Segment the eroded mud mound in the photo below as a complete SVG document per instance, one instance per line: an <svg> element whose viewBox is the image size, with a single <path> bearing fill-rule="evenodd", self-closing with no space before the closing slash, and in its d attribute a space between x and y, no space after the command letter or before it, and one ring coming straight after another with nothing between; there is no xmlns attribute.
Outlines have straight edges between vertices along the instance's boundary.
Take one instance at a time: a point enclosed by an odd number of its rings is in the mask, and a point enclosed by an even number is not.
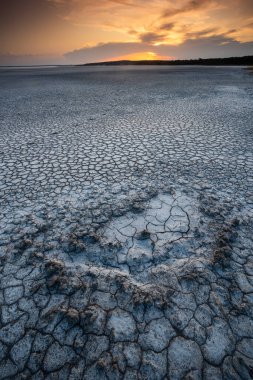
<svg viewBox="0 0 253 380"><path fill-rule="evenodd" d="M183 379L251 378L253 369L252 344L253 328L251 295L253 291L252 276L252 215L251 211L228 201L222 203L212 194L201 196L194 192L171 188L163 193L145 193L129 197L124 209L120 197L113 199L114 209L99 223L82 221L80 210L72 213L72 224L69 228L69 204L50 217L43 207L33 213L23 211L22 229L13 223L11 234L17 238L1 246L2 274L2 306L0 338L2 359L1 377L42 379L47 378L100 379L104 378L127 379ZM68 209L67 218L62 217L60 229L51 228L55 219L59 219ZM94 205L86 203L86 212L95 215ZM62 236L63 224L68 225L69 232Z"/></svg>

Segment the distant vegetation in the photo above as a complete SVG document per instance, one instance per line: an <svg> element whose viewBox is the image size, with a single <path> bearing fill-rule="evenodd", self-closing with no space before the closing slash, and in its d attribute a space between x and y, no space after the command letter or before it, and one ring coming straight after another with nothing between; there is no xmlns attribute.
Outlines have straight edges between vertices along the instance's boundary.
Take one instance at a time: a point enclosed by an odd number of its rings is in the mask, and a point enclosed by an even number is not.
<svg viewBox="0 0 253 380"><path fill-rule="evenodd" d="M131 65L187 65L221 65L219 66L228 65L238 65L253 66L253 56L244 56L242 57L216 58L203 59L201 58L197 59L183 60L145 60L133 61L129 60L111 61L99 62L82 64L77 66L108 66Z"/></svg>

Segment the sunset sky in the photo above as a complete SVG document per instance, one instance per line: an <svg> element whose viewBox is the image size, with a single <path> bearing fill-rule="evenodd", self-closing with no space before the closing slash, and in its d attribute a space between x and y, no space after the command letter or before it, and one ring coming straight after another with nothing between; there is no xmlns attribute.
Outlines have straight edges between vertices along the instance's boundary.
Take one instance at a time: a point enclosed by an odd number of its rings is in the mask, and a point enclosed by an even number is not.
<svg viewBox="0 0 253 380"><path fill-rule="evenodd" d="M57 63L68 64L121 59L152 59L225 57L232 56L253 55L253 0L135 0L0 0L0 64L47 64Z"/></svg>

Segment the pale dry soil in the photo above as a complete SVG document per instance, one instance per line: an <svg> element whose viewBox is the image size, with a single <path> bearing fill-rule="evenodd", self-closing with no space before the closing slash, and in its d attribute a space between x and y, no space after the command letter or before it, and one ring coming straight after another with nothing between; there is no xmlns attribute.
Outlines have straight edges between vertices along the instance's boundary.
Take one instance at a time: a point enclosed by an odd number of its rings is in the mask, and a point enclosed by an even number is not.
<svg viewBox="0 0 253 380"><path fill-rule="evenodd" d="M191 67L120 68L55 68L11 70L0 69L0 98L1 108L0 131L0 306L0 379L88 379L139 379L236 380L253 378L253 104L253 76L243 68Z"/></svg>

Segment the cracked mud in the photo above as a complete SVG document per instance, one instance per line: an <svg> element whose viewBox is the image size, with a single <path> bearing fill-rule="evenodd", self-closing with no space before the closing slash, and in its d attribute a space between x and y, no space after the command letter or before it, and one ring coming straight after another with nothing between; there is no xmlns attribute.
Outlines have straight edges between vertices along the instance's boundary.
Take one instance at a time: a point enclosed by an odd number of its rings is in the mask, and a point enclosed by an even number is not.
<svg viewBox="0 0 253 380"><path fill-rule="evenodd" d="M60 68L0 71L1 132L0 149L0 192L1 196L0 229L0 306L0 379L195 379L253 379L253 153L252 114L253 77L242 68L214 68L171 67L167 68L125 68L114 71L110 68Z"/></svg>

